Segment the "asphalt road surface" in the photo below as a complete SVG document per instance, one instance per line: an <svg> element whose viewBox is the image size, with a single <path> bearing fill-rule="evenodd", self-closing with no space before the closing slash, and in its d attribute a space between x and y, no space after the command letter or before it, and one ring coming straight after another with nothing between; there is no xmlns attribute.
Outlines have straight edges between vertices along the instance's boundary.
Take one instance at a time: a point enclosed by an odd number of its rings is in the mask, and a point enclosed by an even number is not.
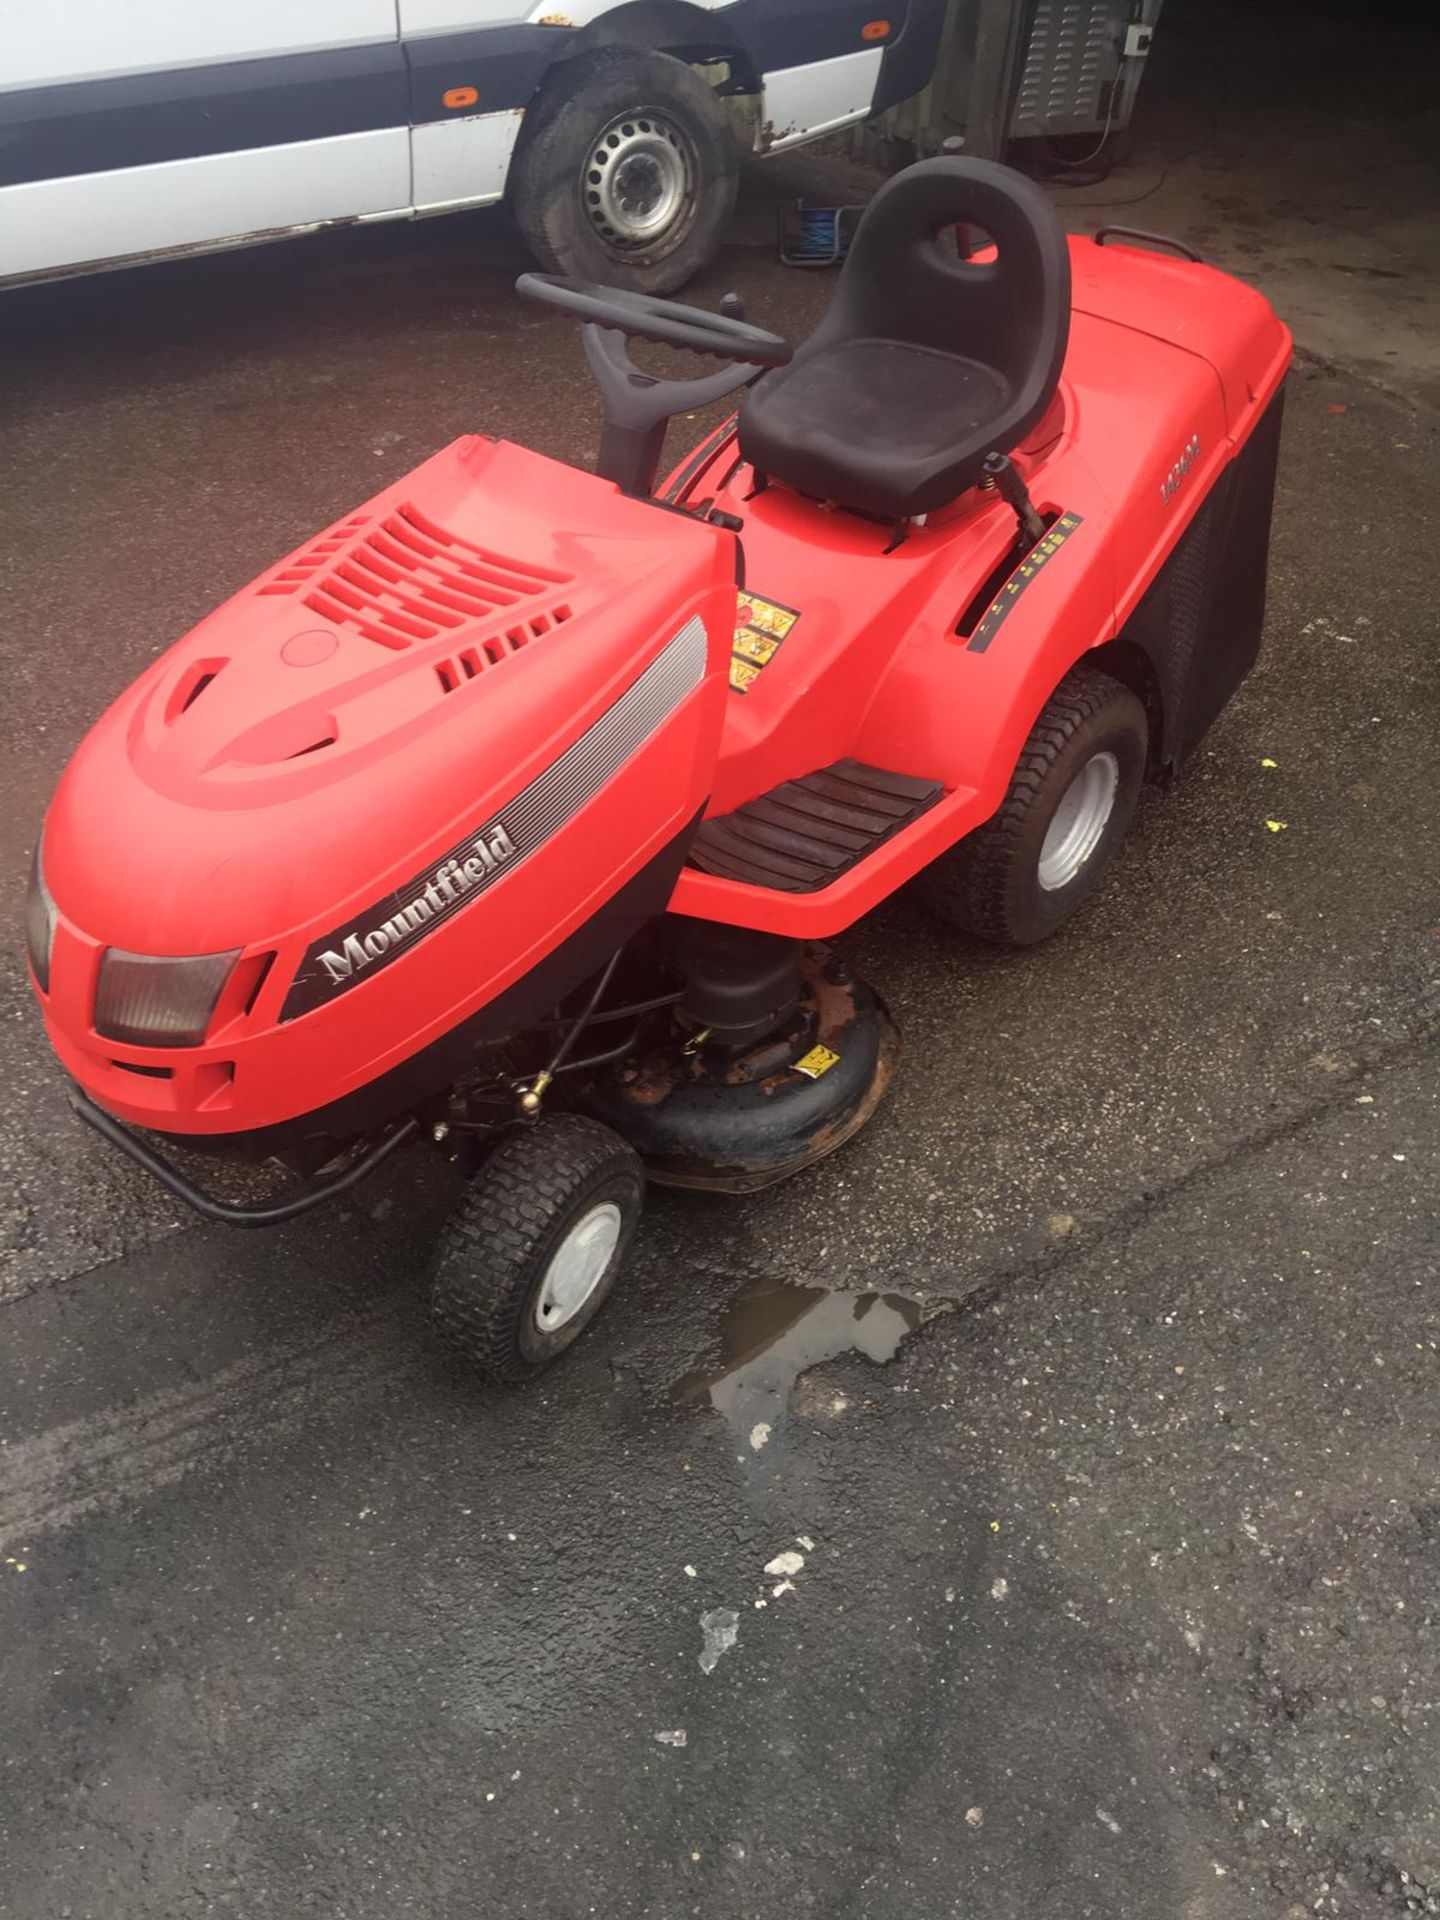
<svg viewBox="0 0 1440 1920"><path fill-rule="evenodd" d="M1157 1920L1440 1912L1440 1740L1436 1049L1440 811L1431 507L1440 473L1433 417L1303 357L1291 382L1264 658L1177 792L1147 796L1114 884L1060 941L1015 960L959 942L901 896L845 943L900 1017L909 1059L888 1106L851 1148L791 1186L746 1200L659 1198L622 1295L568 1360L526 1394L481 1393L428 1342L416 1282L455 1176L424 1160L391 1167L336 1212L257 1237L194 1226L71 1122L30 1006L16 934L0 954L0 1289L1 1915L30 1920L210 1915L449 1916L1065 1916ZM483 427L583 461L597 418L573 330L512 296L520 254L500 217L332 238L11 296L4 305L0 915L13 928L44 797L91 716L161 648L265 564L458 432ZM775 267L757 214L695 294L741 289L757 322L800 333L822 307L827 281ZM785 1290L800 1284L901 1296L914 1330L888 1365L844 1345L892 1345ZM731 1366L714 1406L693 1375Z"/></svg>

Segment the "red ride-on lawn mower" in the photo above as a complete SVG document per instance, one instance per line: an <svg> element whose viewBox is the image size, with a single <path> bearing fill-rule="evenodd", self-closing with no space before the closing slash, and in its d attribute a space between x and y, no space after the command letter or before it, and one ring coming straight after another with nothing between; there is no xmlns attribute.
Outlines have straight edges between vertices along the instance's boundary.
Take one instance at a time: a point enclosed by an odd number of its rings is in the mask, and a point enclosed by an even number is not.
<svg viewBox="0 0 1440 1920"><path fill-rule="evenodd" d="M595 476L478 434L458 440L237 594L148 669L89 734L60 782L35 860L27 924L35 986L82 1118L209 1219L278 1222L349 1188L408 1139L425 1138L479 1162L439 1247L432 1293L440 1326L493 1378L523 1379L568 1345L607 1298L638 1220L644 1182L745 1191L801 1169L845 1142L873 1112L894 1073L899 1044L884 1007L825 942L917 875L944 919L1004 946L1046 937L1092 894L1124 835L1142 781L1180 768L1257 654L1288 335L1262 297L1167 243L1118 230L1068 244L1042 191L998 165L940 158L898 174L865 211L826 318L798 351L739 316L532 274L520 290L578 317L606 413ZM196 1186L148 1136L281 1156L304 1182L275 1205L231 1206ZM745 388L740 410L654 490L667 419ZM627 337L690 349L726 364L695 380L654 379L632 366Z"/></svg>

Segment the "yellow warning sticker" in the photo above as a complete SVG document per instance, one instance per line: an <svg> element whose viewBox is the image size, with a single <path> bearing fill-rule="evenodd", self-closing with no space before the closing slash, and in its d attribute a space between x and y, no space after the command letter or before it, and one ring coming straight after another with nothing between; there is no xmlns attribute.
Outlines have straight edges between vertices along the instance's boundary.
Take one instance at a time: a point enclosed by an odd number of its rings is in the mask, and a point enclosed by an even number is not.
<svg viewBox="0 0 1440 1920"><path fill-rule="evenodd" d="M752 628L774 636L779 640L784 639L792 629L799 616L797 611L753 595L741 592L737 602L737 628Z"/></svg>
<svg viewBox="0 0 1440 1920"><path fill-rule="evenodd" d="M780 640L776 637L747 628L737 628L734 637L734 654L762 666L768 662L780 645Z"/></svg>
<svg viewBox="0 0 1440 1920"><path fill-rule="evenodd" d="M737 602L730 679L731 688L741 694L748 692L762 668L768 664L799 618L798 611L747 592L739 592Z"/></svg>
<svg viewBox="0 0 1440 1920"><path fill-rule="evenodd" d="M795 1070L812 1079L817 1079L837 1064L840 1058L839 1054L823 1044L818 1043L795 1063Z"/></svg>

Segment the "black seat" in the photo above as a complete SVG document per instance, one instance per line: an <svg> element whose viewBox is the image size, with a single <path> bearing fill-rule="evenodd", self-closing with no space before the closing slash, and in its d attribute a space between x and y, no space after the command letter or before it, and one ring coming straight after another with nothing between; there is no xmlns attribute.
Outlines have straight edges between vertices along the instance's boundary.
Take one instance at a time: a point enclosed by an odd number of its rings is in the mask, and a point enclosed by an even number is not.
<svg viewBox="0 0 1440 1920"><path fill-rule="evenodd" d="M986 453L1012 450L1041 418L1056 389L1070 326L1070 271L1065 235L1047 195L1029 179L996 163L962 158L936 158L908 167L887 183L865 209L828 313L788 365L768 372L746 395L739 417L739 449L759 473L819 498L895 520L937 509L978 480ZM943 248L939 235L959 223L979 228L996 243L993 261L968 261Z"/></svg>

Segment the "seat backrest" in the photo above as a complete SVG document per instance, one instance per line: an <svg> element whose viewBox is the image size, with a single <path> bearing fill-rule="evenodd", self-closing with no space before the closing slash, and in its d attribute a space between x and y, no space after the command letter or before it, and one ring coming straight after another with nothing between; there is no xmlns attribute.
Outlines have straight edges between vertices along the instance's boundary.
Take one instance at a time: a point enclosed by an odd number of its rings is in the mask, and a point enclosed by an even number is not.
<svg viewBox="0 0 1440 1920"><path fill-rule="evenodd" d="M831 307L802 352L842 339L868 336L894 339L979 361L1004 376L1015 408L1026 417L1011 446L1040 418L1055 391L1069 335L1070 271L1066 237L1050 199L1033 180L998 163L961 157L937 157L908 167L885 184L866 208L852 242ZM961 259L940 242L945 229L964 223L992 237L997 249L992 260Z"/></svg>

